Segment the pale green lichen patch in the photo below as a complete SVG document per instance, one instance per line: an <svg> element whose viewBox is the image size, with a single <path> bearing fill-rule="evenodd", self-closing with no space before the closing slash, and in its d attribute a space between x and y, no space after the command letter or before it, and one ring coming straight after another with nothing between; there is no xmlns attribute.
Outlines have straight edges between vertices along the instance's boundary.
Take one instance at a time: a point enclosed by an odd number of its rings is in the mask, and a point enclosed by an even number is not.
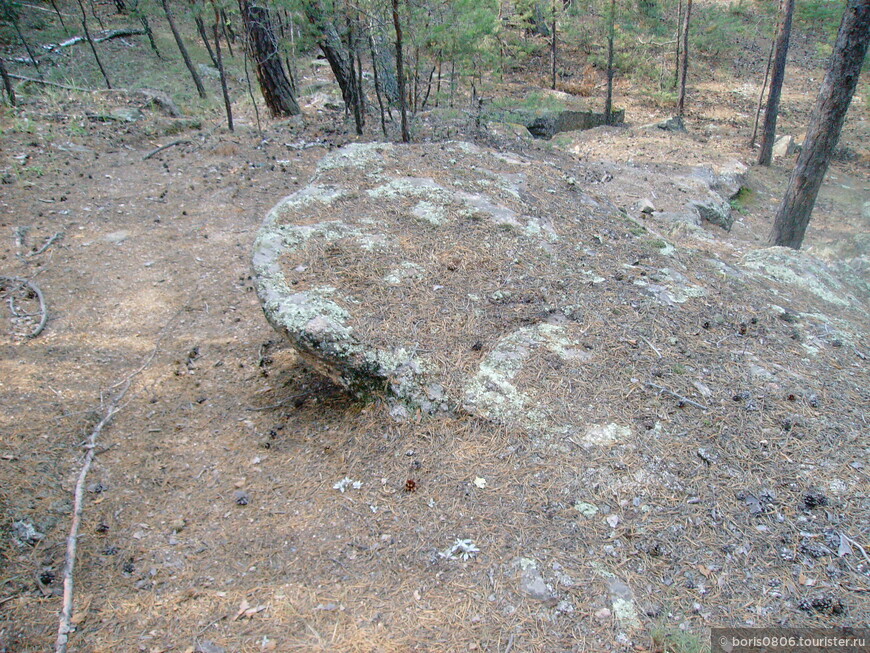
<svg viewBox="0 0 870 653"><path fill-rule="evenodd" d="M441 226L448 220L448 214L444 207L435 203L424 200L419 202L412 208L411 212L414 216L422 221L434 226Z"/></svg>
<svg viewBox="0 0 870 653"><path fill-rule="evenodd" d="M547 352L554 354L563 360L572 361L585 358L584 352L580 352L566 327L547 323L541 323L535 326L521 328L502 338L495 347L480 363L477 374L466 384L464 391L464 405L484 417L502 422L515 423L550 434L559 433L563 434L568 430L564 424L559 424L545 401L534 401L529 394L518 387L517 378L532 357Z"/></svg>
<svg viewBox="0 0 870 653"><path fill-rule="evenodd" d="M270 212L272 221L278 219L284 215L295 213L303 209L320 209L331 204L348 193L346 189L334 186L312 184L281 200Z"/></svg>
<svg viewBox="0 0 870 653"><path fill-rule="evenodd" d="M606 424L595 424L588 426L582 440L587 444L597 446L609 446L630 438L632 432L630 427L626 426L622 426L615 423L608 423Z"/></svg>
<svg viewBox="0 0 870 653"><path fill-rule="evenodd" d="M398 267L393 269L389 274L384 277L384 282L391 285L398 285L407 282L412 282L422 280L426 275L426 270L421 266L413 262L405 261Z"/></svg>
<svg viewBox="0 0 870 653"><path fill-rule="evenodd" d="M634 285L643 288L665 305L683 304L690 299L706 296L707 292L704 288L691 283L685 275L673 269L663 268L645 278L634 279Z"/></svg>
<svg viewBox="0 0 870 653"><path fill-rule="evenodd" d="M386 183L366 191L369 196L376 198L394 200L402 197L421 198L437 201L443 204L449 202L451 198L451 193L431 178L401 177L392 179Z"/></svg>
<svg viewBox="0 0 870 653"><path fill-rule="evenodd" d="M325 172L344 168L381 169L381 162L383 158L383 154L392 150L394 146L389 143L353 143L333 151L322 159L317 168L318 172Z"/></svg>
<svg viewBox="0 0 870 653"><path fill-rule="evenodd" d="M848 293L841 282L823 262L804 252L784 247L772 247L747 253L741 261L743 266L785 284L796 286L813 294L828 302L844 306L850 306L857 302Z"/></svg>

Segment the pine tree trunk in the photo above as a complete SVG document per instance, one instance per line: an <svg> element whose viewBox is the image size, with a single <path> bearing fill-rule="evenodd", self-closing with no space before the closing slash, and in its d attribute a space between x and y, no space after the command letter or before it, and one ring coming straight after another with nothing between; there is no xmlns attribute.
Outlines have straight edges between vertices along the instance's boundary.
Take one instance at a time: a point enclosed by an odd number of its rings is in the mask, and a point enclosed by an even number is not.
<svg viewBox="0 0 870 653"><path fill-rule="evenodd" d="M6 69L2 59L0 59L0 77L2 77L3 83L9 100L10 106L16 106L16 98L11 80Z"/></svg>
<svg viewBox="0 0 870 653"><path fill-rule="evenodd" d="M775 42L772 42L769 54L764 78L758 101L752 136L750 142L750 147L754 147L756 140L759 122L760 117L764 102L763 101L767 87L772 64L775 47Z"/></svg>
<svg viewBox="0 0 870 653"><path fill-rule="evenodd" d="M293 94L291 86L278 52L278 45L267 9L257 5L249 0L239 0L239 5L246 30L248 48L254 62L257 77L262 94L273 117L282 116L299 115L301 110Z"/></svg>
<svg viewBox="0 0 870 653"><path fill-rule="evenodd" d="M771 244L800 249L818 193L845 119L848 108L859 80L862 66L870 41L870 0L848 0L835 44L829 69L825 75L797 164L792 174L783 200L778 210L770 240Z"/></svg>
<svg viewBox="0 0 870 653"><path fill-rule="evenodd" d="M87 25L87 16L85 8L81 0L77 0L82 14L82 26L86 39L89 44L99 69L103 76L108 89L112 89L112 85L102 64Z"/></svg>
<svg viewBox="0 0 870 653"><path fill-rule="evenodd" d="M557 55L557 24L556 1L552 0L551 6L552 16L551 41L551 89L556 91Z"/></svg>
<svg viewBox="0 0 870 653"><path fill-rule="evenodd" d="M776 46L769 91L762 132L761 148L759 159L759 165L769 166L771 162L782 86L784 79L794 6L794 0L783 0L783 13L776 40Z"/></svg>
<svg viewBox="0 0 870 653"><path fill-rule="evenodd" d="M227 86L225 70L223 64L220 42L221 27L220 24L221 19L219 11L212 0L215 17L215 22L213 26L213 34L215 45L216 62L220 77L222 91L228 123L228 128L230 132L234 132L234 127L231 103Z"/></svg>
<svg viewBox="0 0 870 653"><path fill-rule="evenodd" d="M198 13L194 15L194 20L199 34L214 66L217 68L217 58L211 46L202 17Z"/></svg>
<svg viewBox="0 0 870 653"><path fill-rule="evenodd" d="M19 38L24 46L30 60L33 64L36 70L39 79L44 81L44 77L40 68L38 61L31 48L28 42L25 38L21 30L17 16L14 13L10 21L12 24Z"/></svg>
<svg viewBox="0 0 870 653"><path fill-rule="evenodd" d="M193 64L190 58L181 36L177 28L173 17L168 5L167 0L160 0L169 25L179 50L186 66L194 82L198 93L201 98L206 98L207 94L200 77Z"/></svg>
<svg viewBox="0 0 870 653"><path fill-rule="evenodd" d="M332 20L328 18L325 10L319 0L311 0L303 4L303 9L307 18L318 33L318 45L326 58L340 88L347 110L352 110L357 103L355 77L355 73L351 59Z"/></svg>
<svg viewBox="0 0 870 653"><path fill-rule="evenodd" d="M372 61L376 98L379 106L380 121L383 133L386 138L387 132L385 116L385 111L381 86L380 78L378 70L374 39L370 28L369 33L369 39L370 53Z"/></svg>
<svg viewBox="0 0 870 653"><path fill-rule="evenodd" d="M392 0L392 15L396 39L396 61L399 90L399 100L401 115L401 130L402 140L405 144L410 142L410 136L408 127L404 73L403 68L403 40L401 24L399 12L398 0Z"/></svg>
<svg viewBox="0 0 870 653"><path fill-rule="evenodd" d="M679 85L680 66L681 58L682 27L683 11L683 0L678 0L677 29L674 68L674 78L672 87L676 89Z"/></svg>
<svg viewBox="0 0 870 653"><path fill-rule="evenodd" d="M607 125L612 125L612 112L613 74L613 62L616 8L615 5L615 0L611 0L610 12L608 30L608 50L607 73L607 89L605 105L605 121Z"/></svg>
<svg viewBox="0 0 870 653"><path fill-rule="evenodd" d="M686 85L688 69L688 35L690 23L690 18L692 6L692 0L686 0L685 11L682 34L682 59L680 81L680 90L678 104L678 116L681 122L684 116L684 112Z"/></svg>

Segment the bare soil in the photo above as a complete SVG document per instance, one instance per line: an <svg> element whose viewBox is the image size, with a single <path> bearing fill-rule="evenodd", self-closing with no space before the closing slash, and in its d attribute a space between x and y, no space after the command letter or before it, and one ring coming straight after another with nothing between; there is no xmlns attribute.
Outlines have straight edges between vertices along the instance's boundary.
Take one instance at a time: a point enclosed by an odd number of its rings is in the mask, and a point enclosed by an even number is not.
<svg viewBox="0 0 870 653"><path fill-rule="evenodd" d="M250 277L250 247L265 211L304 183L326 151L350 140L336 113L310 114L308 127L270 122L260 139L245 115L236 134L214 127L167 136L164 118L149 110L138 123L105 122L87 117L98 109L135 103L126 94L101 94L95 100L71 95L60 106L33 99L18 111L1 114L0 275L31 280L44 294L50 319L37 338L23 337L34 319L3 314L0 335L0 651L43 651L52 647L57 629L65 547L83 443L129 377L133 384L102 436L89 474L75 577L76 615L70 650L85 652L156 651L512 651L700 650L710 627L720 625L858 626L870 621L867 442L867 342L830 344L817 357L805 356L790 385L767 386L760 411L737 410L755 381L734 390L734 409L699 418L665 394L639 414L628 392L625 405L600 406L604 413L636 423L649 437L643 446L584 448L565 454L533 450L524 432L465 417L394 423L379 404L358 404L301 365L264 320ZM587 160L709 161L728 154L749 161L746 103L702 101L708 90L697 88L688 136L610 129L578 137L572 154ZM841 142L859 155L833 164L808 236L809 250L850 248L867 225L860 212L870 187L865 150L867 108L857 102ZM754 197L731 234L710 227L718 248L732 256L764 244L772 210L789 172L785 164L751 174ZM721 337L734 340L742 318L783 336L790 325L763 305L753 314L726 316ZM637 621L634 625L614 607L614 576L632 589ZM540 600L524 590L530 559L559 600ZM667 372L704 368L706 351L689 347ZM457 540L471 539L480 551L467 557L444 555ZM685 425L677 442L656 437L654 423ZM805 124L808 95L802 95L785 127ZM607 349L614 367L640 341ZM668 109L646 108L632 123L668 117ZM18 521L39 531L27 542L12 531ZM500 143L546 155L546 144ZM630 114L645 101L622 89ZM154 148L180 138L188 140L145 159ZM59 231L64 234L38 255L43 242ZM361 487L334 488L345 477ZM619 341L619 316L613 333L600 336ZM731 99L730 81L719 87ZM598 510L584 517L583 503Z"/></svg>

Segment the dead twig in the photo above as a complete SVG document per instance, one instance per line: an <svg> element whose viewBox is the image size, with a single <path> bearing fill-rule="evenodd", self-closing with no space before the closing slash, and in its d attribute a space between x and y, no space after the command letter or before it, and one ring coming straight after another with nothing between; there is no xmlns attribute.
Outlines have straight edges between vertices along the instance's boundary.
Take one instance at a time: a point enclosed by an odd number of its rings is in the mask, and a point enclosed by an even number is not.
<svg viewBox="0 0 870 653"><path fill-rule="evenodd" d="M63 238L65 232L58 232L53 235L44 243L42 247L35 251L27 254L28 257L32 257L37 256L45 252L54 242L58 241Z"/></svg>
<svg viewBox="0 0 870 653"><path fill-rule="evenodd" d="M190 139L179 139L156 148L144 156L142 160L147 160L164 150L172 147L178 145L184 144L188 144L192 142Z"/></svg>
<svg viewBox="0 0 870 653"><path fill-rule="evenodd" d="M79 530L83 508L83 501L86 478L96 453L97 440L101 433L120 409L123 401L135 377L150 365L157 353L161 342L168 332L168 324L150 353L138 368L110 388L121 387L108 407L102 419L94 428L84 444L87 451L75 488L74 495L73 517L68 537L63 579L64 592L63 597L63 604L56 643L55 653L66 653L70 633L76 629L72 624L74 589L74 572Z"/></svg>
<svg viewBox="0 0 870 653"><path fill-rule="evenodd" d="M696 407L703 410L709 410L708 407L683 396L667 388L648 381L647 386L658 390L663 393L667 394L676 398L682 402Z"/></svg>
<svg viewBox="0 0 870 653"><path fill-rule="evenodd" d="M87 93L94 92L93 89L87 89L46 80L42 80L10 73L7 75L11 78L23 81L62 88L68 90Z"/></svg>
<svg viewBox="0 0 870 653"><path fill-rule="evenodd" d="M18 284L18 286L10 291L7 300L9 303L13 317L20 317L25 316L16 309L14 301L14 293L26 287L30 289L36 297L39 303L40 311L40 320L38 324L31 333L25 337L34 338L41 334L46 325L48 316L47 310L43 294L39 287L31 281L15 277L0 276L0 283L7 284Z"/></svg>

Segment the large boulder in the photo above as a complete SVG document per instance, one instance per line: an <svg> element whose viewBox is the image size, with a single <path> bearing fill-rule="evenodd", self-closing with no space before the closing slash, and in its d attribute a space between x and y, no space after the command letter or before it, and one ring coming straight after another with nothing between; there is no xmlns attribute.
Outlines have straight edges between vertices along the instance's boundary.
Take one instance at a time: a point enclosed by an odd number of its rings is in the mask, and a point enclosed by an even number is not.
<svg viewBox="0 0 870 653"><path fill-rule="evenodd" d="M528 131L536 138L549 140L557 133L572 131L587 130L607 124L605 114L591 111L581 111L567 110L562 112L549 113L538 117L529 122L527 126ZM625 114L623 109L613 111L612 124L617 125L623 123Z"/></svg>
<svg viewBox="0 0 870 653"><path fill-rule="evenodd" d="M587 442L590 425L601 421L597 402L619 401L626 387L662 387L660 380L646 386L635 377L651 356L681 360L682 343L697 338L698 327L744 303L747 292L766 293L770 281L736 273L723 285L720 262L674 246L642 222L656 220L655 213L635 218L589 192L601 188L597 171L564 161L541 161L458 142L404 146L380 143L349 145L325 156L307 187L281 200L268 214L256 240L253 260L257 290L269 321L312 367L360 397L384 397L396 418L445 413L467 413L532 432L551 441ZM718 371L720 384L739 384L743 371L724 366ZM615 442L631 434L631 425L615 424L606 431ZM779 259L762 264L769 273L781 278ZM745 258L746 268L762 269L761 259Z"/></svg>

